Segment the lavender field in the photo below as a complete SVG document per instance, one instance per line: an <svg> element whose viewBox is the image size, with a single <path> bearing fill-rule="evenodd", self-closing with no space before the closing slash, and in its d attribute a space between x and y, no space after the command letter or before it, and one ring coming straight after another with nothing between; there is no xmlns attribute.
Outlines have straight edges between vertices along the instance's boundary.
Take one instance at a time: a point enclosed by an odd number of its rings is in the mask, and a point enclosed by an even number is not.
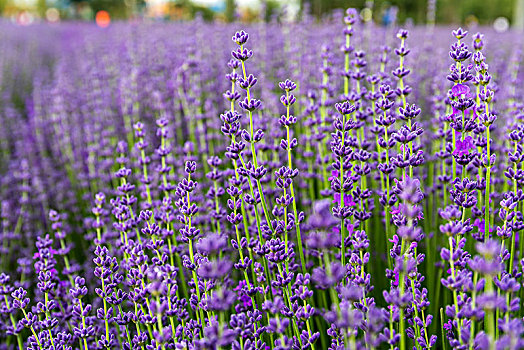
<svg viewBox="0 0 524 350"><path fill-rule="evenodd" d="M114 23L105 30L90 24L66 23L55 26L39 24L24 28L1 22L0 29L0 350L9 349L203 349L265 350L270 349L451 349L508 350L524 348L524 255L524 35L516 32L497 33L484 27L467 30L444 27L385 28L359 22L357 12L350 9L320 24L307 17L298 23L206 23L202 21L171 23Z"/></svg>

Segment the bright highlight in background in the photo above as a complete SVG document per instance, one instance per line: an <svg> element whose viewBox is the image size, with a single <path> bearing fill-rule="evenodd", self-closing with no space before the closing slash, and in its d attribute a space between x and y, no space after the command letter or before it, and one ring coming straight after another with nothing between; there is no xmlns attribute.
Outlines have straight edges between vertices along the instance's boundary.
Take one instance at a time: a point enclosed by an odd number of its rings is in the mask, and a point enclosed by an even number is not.
<svg viewBox="0 0 524 350"><path fill-rule="evenodd" d="M16 18L16 23L20 25L25 26L31 25L34 21L35 19L33 15L30 12L24 11L20 13L19 13L17 17Z"/></svg>
<svg viewBox="0 0 524 350"><path fill-rule="evenodd" d="M368 21L372 20L372 10L369 8L365 8L361 11L360 15L363 21L366 22L370 22Z"/></svg>
<svg viewBox="0 0 524 350"><path fill-rule="evenodd" d="M45 13L46 19L50 22L58 22L60 19L60 15L59 11L55 8L48 8Z"/></svg>
<svg viewBox="0 0 524 350"><path fill-rule="evenodd" d="M111 19L110 21L110 16L108 12L103 10L97 12L95 19L97 25L102 28L105 28L109 26Z"/></svg>
<svg viewBox="0 0 524 350"><path fill-rule="evenodd" d="M506 32L509 28L509 22L507 18L503 17L500 17L496 18L493 24L493 28L496 29L494 30L500 33Z"/></svg>

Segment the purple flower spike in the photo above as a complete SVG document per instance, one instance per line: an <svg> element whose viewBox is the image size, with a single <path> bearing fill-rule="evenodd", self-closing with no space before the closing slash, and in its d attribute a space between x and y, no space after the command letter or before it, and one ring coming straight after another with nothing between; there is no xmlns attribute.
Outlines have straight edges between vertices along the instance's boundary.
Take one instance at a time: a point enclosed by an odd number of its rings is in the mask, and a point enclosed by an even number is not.
<svg viewBox="0 0 524 350"><path fill-rule="evenodd" d="M453 96L457 97L461 97L461 95L468 95L470 91L470 87L464 84L458 84L452 87L452 92Z"/></svg>
<svg viewBox="0 0 524 350"><path fill-rule="evenodd" d="M473 139L471 136L466 136L462 142L460 139L456 141L456 147L454 151L453 150L453 155L461 156L469 154L470 150L475 150L475 147L476 148L474 144Z"/></svg>

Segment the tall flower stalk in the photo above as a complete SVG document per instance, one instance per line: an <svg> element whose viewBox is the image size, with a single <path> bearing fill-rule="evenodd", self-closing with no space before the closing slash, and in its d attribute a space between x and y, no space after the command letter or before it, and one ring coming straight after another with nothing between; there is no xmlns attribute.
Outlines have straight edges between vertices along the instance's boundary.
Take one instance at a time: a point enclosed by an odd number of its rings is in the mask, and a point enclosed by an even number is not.
<svg viewBox="0 0 524 350"><path fill-rule="evenodd" d="M297 118L290 114L290 109L296 101L295 97L291 92L296 88L296 84L289 80L279 83L280 88L285 91L285 95L282 95L280 99L286 110L285 116L280 116L279 123L285 127L286 133L286 138L281 141L281 146L287 153L287 164L288 172L290 172L291 178L298 176L298 169L294 169L293 167L291 151L299 144L296 138L291 139L290 126L294 125L297 121ZM306 274L306 264L304 255L300 224L303 219L303 212L299 213L297 209L297 200L294 189L293 182L291 180L289 186L293 209L293 215L292 219L296 230L300 260L303 274ZM288 238L286 234L286 248ZM285 214L287 221L287 208ZM284 189L284 197L286 195L285 188Z"/></svg>
<svg viewBox="0 0 524 350"><path fill-rule="evenodd" d="M239 106L247 112L249 120L249 125L248 130L244 129L242 133L242 137L244 141L250 144L252 163L246 163L240 157L244 167L256 181L258 192L267 224L273 232L272 223L266 202L264 192L262 188L261 179L267 171L263 166L258 167L257 154L255 144L263 139L264 133L260 128L255 131L253 112L262 106L261 100L251 99L251 88L257 83L257 79L251 74L247 76L245 62L253 55L253 51L249 50L244 47L250 37L247 33L240 31L235 34L232 40L240 46L236 51L232 51L232 56L241 62L242 77L238 82L239 86L246 91L246 97L239 102ZM254 192L252 188L251 192L254 198Z"/></svg>

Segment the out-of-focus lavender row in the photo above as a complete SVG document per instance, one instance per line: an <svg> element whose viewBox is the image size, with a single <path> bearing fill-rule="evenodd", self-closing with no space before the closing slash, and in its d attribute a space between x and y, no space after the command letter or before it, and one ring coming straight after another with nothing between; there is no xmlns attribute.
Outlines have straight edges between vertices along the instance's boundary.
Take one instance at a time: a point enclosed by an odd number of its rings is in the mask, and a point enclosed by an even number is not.
<svg viewBox="0 0 524 350"><path fill-rule="evenodd" d="M82 23L22 28L0 25L0 237L0 349L88 348L135 349L373 349L390 348L519 349L523 347L522 294L524 182L523 143L524 98L523 39L518 33L499 34L479 28L483 35L445 28L386 29L359 23L354 12L321 24L308 20L291 24L211 24L198 21L168 24L115 24L103 30Z"/></svg>

